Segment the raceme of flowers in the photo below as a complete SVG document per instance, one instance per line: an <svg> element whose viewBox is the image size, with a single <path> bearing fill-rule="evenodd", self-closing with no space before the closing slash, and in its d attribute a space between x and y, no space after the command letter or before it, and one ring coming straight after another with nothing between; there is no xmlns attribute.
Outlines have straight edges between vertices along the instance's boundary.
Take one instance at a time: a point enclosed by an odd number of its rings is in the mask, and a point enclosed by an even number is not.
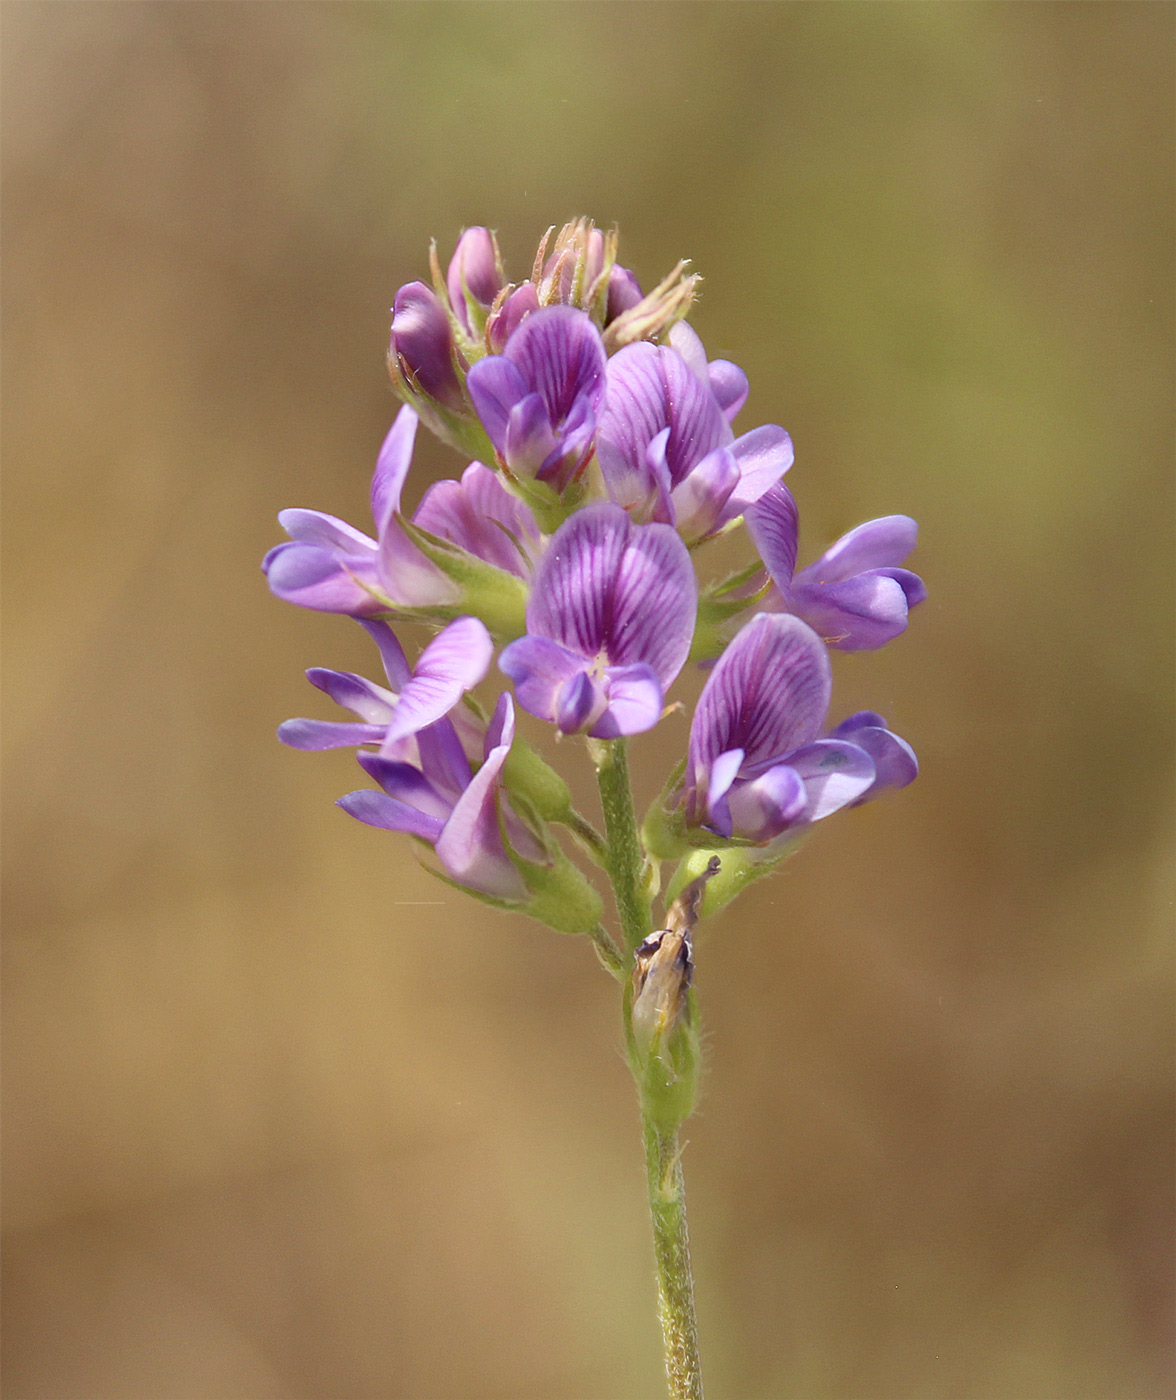
<svg viewBox="0 0 1176 1400"><path fill-rule="evenodd" d="M279 518L290 538L270 551L263 565L272 592L293 604L358 619L377 647L384 680L316 668L307 679L355 717L353 721L288 720L278 735L301 749L352 747L371 786L346 794L338 805L365 824L409 835L434 853L434 873L487 901L526 912L563 931L588 931L600 921L600 897L552 831L577 825L566 784L517 733L517 708L567 734L606 742L651 731L675 702L675 687L687 664L710 667L690 724L687 751L642 828L648 857L681 861L677 885L717 855L762 873L817 821L914 780L914 752L872 711L830 722L832 650L874 650L901 634L925 587L903 564L917 542L915 521L899 514L860 525L798 571L798 508L782 478L794 462L790 436L776 424L737 428L749 383L736 364L708 357L687 320L698 280L681 264L647 295L617 259L617 239L581 219L542 240L528 279L509 283L494 235L484 227L465 230L443 276L434 248L431 279L402 286L394 298L388 361L393 384L404 402L378 454L371 486L372 533L312 509L283 510ZM461 474L428 487L411 515L401 508L420 422L465 455ZM750 561L742 573L717 582L706 578L707 541L743 529ZM424 623L437 633L411 665L389 624ZM708 911L742 887L713 880Z"/></svg>

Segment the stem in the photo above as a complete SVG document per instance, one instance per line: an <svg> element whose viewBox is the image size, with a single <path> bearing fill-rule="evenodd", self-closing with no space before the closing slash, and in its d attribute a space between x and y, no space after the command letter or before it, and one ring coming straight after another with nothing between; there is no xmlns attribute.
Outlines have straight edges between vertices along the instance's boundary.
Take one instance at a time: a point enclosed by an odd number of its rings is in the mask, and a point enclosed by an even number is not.
<svg viewBox="0 0 1176 1400"><path fill-rule="evenodd" d="M634 812L624 739L610 740L589 740L589 746L596 768L605 824L607 850L605 864L613 890L624 938L625 950L631 954L651 932L650 902L645 893L644 870L645 864Z"/></svg>
<svg viewBox="0 0 1176 1400"><path fill-rule="evenodd" d="M604 840L590 822L574 809L570 809L562 820L580 846L598 866L607 867L608 851Z"/></svg>
<svg viewBox="0 0 1176 1400"><path fill-rule="evenodd" d="M627 975L626 961L603 926L598 925L588 933L603 967L619 981L624 982Z"/></svg>
<svg viewBox="0 0 1176 1400"><path fill-rule="evenodd" d="M648 1186L657 1267L660 1319L662 1328L669 1400L703 1400L681 1159L677 1133L661 1130L647 1115L643 1118Z"/></svg>

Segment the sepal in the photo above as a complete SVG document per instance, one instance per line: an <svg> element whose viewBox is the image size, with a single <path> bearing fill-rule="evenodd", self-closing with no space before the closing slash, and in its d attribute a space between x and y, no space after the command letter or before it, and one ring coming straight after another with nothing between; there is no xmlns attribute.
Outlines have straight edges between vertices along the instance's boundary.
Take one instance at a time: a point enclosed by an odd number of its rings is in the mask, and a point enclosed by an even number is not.
<svg viewBox="0 0 1176 1400"><path fill-rule="evenodd" d="M599 924L603 913L603 900L580 870L564 853L545 826L535 808L524 798L516 794L511 797L511 806L526 829L526 836L542 850L542 859L532 861L520 853L507 825L500 817L500 827L508 855L526 885L531 898L519 904L520 911L559 932L575 934L591 932Z"/></svg>
<svg viewBox="0 0 1176 1400"><path fill-rule="evenodd" d="M689 660L695 662L712 661L720 656L728 641L724 629L731 620L765 598L771 589L772 580L764 575L762 566L757 559L745 568L700 589L698 611Z"/></svg>
<svg viewBox="0 0 1176 1400"><path fill-rule="evenodd" d="M503 771L504 785L512 800L521 797L532 804L539 817L549 822L569 823L574 817L571 791L561 776L544 761L532 746L516 735Z"/></svg>

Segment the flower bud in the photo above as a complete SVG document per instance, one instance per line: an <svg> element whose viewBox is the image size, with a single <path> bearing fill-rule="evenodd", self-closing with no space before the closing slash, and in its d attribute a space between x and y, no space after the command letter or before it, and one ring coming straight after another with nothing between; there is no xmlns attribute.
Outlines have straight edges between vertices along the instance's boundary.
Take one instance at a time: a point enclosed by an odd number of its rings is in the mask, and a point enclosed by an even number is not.
<svg viewBox="0 0 1176 1400"><path fill-rule="evenodd" d="M449 299L454 312L465 331L472 335L479 335L487 315L504 284L500 258L494 234L484 227L476 226L463 231L447 270L447 286Z"/></svg>
<svg viewBox="0 0 1176 1400"><path fill-rule="evenodd" d="M409 386L436 403L456 411L465 408L464 397L454 364L454 343L450 323L440 300L430 288L420 281L401 286L395 297L390 343L390 366L408 381Z"/></svg>

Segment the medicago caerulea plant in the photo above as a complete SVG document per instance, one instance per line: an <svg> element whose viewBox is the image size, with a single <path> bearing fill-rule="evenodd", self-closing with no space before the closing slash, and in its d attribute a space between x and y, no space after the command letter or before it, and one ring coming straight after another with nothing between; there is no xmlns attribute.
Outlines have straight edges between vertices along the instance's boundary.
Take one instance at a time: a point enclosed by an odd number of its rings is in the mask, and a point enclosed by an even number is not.
<svg viewBox="0 0 1176 1400"><path fill-rule="evenodd" d="M736 364L709 359L687 320L698 280L681 264L647 295L617 259L617 238L581 219L542 239L528 280L508 282L494 235L480 226L463 232L444 277L434 250L431 283L411 282L395 294L388 365L402 406L378 454L371 488L372 534L316 510L288 509L278 517L291 539L269 551L263 566L273 593L300 606L355 618L376 644L383 678L312 668L307 679L355 717L347 722L291 719L278 730L283 743L308 751L352 746L369 784L337 802L358 821L411 837L438 878L478 899L592 940L602 963L620 982L625 1041L641 1104L669 1393L673 1398L702 1396L678 1132L698 1098L699 1038L691 933L700 916L712 914L777 865L815 823L913 781L918 769L912 749L870 710L830 723L831 650L874 650L900 634L925 588L902 564L916 543L916 523L901 514L864 523L798 570L798 509L783 479L794 458L789 434L774 424L736 431L749 383ZM625 750L660 722L688 663L707 670L684 753L642 823L635 814ZM518 708L567 736L581 736L598 779L604 831L574 809L567 783L517 731ZM431 485L410 516L400 504L421 422L467 459L460 476ZM704 574L708 541L743 527L750 557L743 570L715 581ZM424 624L437 634L411 663L393 629L400 622ZM611 888L617 927L605 928L602 899L583 866L595 866ZM665 861L674 863L660 919L653 915Z"/></svg>

